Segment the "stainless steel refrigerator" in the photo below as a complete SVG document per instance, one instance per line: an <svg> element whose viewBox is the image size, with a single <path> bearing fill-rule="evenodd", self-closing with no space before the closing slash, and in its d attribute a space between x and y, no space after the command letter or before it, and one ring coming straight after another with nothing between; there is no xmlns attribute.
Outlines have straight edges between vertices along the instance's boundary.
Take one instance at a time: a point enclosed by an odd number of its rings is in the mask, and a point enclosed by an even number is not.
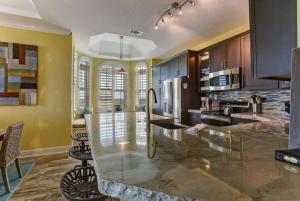
<svg viewBox="0 0 300 201"><path fill-rule="evenodd" d="M164 81L163 90L163 115L166 116L172 117L174 118L176 122L181 122L182 118L182 95L184 94L184 90L187 90L188 86L188 83L182 78L175 78L167 80Z"/></svg>

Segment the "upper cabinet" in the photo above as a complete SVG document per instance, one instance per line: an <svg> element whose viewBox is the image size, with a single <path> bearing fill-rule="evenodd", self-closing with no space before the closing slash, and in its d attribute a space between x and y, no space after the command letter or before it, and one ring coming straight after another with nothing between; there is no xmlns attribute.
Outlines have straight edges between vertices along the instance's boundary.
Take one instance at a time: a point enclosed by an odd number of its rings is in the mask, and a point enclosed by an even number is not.
<svg viewBox="0 0 300 201"><path fill-rule="evenodd" d="M251 40L252 64L254 77L258 78L275 79L290 79L291 69L291 61L293 48L297 47L297 0L290 0L286 1L280 0L250 0L250 20Z"/></svg>
<svg viewBox="0 0 300 201"><path fill-rule="evenodd" d="M168 62L165 62L161 64L160 63L161 69L161 79L163 84L163 81L171 78L170 74L171 75L170 69L171 71L171 67L170 63L171 65L170 61L166 61Z"/></svg>
<svg viewBox="0 0 300 201"><path fill-rule="evenodd" d="M214 72L223 70L225 66L226 54L226 49L224 44L222 43L217 45L213 47L212 47L211 51L211 55L210 57L211 61L210 72Z"/></svg>
<svg viewBox="0 0 300 201"><path fill-rule="evenodd" d="M227 69L241 67L241 38L239 37L233 39L228 41L226 45L226 53L225 68L229 68Z"/></svg>
<svg viewBox="0 0 300 201"><path fill-rule="evenodd" d="M250 39L250 35L249 33L247 34L242 36L241 39L241 51L242 71L242 88L245 89L249 90L260 89L274 89L278 88L278 84L279 84L277 80L273 80L257 79L254 78L251 66L251 54Z"/></svg>
<svg viewBox="0 0 300 201"><path fill-rule="evenodd" d="M153 86L160 85L162 84L161 79L161 69L160 65L153 65L152 68L152 84Z"/></svg>
<svg viewBox="0 0 300 201"><path fill-rule="evenodd" d="M230 39L213 46L211 49L211 61L210 72L214 72L233 68L241 67L241 44L240 37Z"/></svg>
<svg viewBox="0 0 300 201"><path fill-rule="evenodd" d="M189 53L187 52L185 52L181 54L178 57L178 76L181 77L188 76L188 67L189 63L188 59Z"/></svg>

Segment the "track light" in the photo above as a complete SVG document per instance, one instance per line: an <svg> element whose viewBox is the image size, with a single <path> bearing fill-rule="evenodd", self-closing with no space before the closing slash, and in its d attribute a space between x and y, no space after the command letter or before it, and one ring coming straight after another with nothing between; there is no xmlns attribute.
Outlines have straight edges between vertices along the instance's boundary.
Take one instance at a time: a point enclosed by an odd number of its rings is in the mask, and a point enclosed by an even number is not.
<svg viewBox="0 0 300 201"><path fill-rule="evenodd" d="M173 17L174 12L178 12L179 15L182 15L183 13L183 9L186 4L189 3L194 6L196 4L196 0L185 0L181 2L173 2L169 8L158 17L154 25L155 30L159 29L158 28L159 23L165 23L166 16Z"/></svg>
<svg viewBox="0 0 300 201"><path fill-rule="evenodd" d="M189 0L189 3L194 6L195 5L195 1L193 0Z"/></svg>
<svg viewBox="0 0 300 201"><path fill-rule="evenodd" d="M183 13L182 9L183 8L179 7L179 15L182 15Z"/></svg>

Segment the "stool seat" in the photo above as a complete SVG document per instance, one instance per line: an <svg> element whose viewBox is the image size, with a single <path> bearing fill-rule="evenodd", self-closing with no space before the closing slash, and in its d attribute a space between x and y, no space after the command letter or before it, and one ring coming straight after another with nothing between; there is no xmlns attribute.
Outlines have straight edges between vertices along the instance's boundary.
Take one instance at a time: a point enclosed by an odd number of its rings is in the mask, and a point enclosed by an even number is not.
<svg viewBox="0 0 300 201"><path fill-rule="evenodd" d="M73 158L80 160L92 160L91 150L89 146L90 145L84 145L82 146L75 146L70 148L69 151L69 155Z"/></svg>
<svg viewBox="0 0 300 201"><path fill-rule="evenodd" d="M88 140L88 134L85 130L85 132L73 132L73 135L70 137L74 140L80 142L87 142Z"/></svg>
<svg viewBox="0 0 300 201"><path fill-rule="evenodd" d="M85 167L73 169L67 172L62 178L60 184L60 188L61 192L66 199L70 201L98 201L102 200L104 201L107 197L99 192L97 184L97 179L94 168L90 166L86 167Z"/></svg>

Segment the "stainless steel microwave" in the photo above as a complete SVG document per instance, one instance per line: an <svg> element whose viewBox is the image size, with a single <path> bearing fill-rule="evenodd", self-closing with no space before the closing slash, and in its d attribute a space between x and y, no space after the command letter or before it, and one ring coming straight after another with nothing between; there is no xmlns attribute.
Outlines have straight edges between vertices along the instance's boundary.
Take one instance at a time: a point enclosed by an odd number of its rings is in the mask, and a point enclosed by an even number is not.
<svg viewBox="0 0 300 201"><path fill-rule="evenodd" d="M210 91L221 91L225 90L238 89L241 87L240 80L241 80L240 75L240 68L232 68L234 69L229 69L221 71L215 72L209 74L209 87Z"/></svg>

